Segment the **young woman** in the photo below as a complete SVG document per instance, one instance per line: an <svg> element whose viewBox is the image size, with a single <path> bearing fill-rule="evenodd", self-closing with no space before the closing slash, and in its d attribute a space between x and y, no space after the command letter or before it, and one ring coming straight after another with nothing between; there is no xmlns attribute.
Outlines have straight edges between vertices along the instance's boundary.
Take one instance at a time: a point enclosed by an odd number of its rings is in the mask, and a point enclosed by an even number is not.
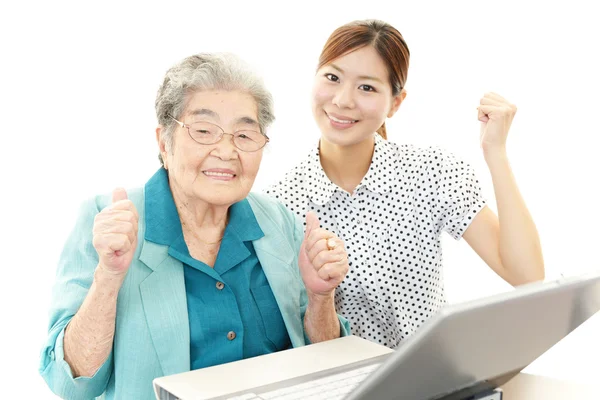
<svg viewBox="0 0 600 400"><path fill-rule="evenodd" d="M385 119L393 116L406 96L405 86L409 62L409 51L401 34L390 25L380 21L369 20L350 23L335 30L326 42L320 57L312 95L313 115L322 133L318 146L279 183L266 191L303 218L310 209L318 214L324 227L344 240L349 254L350 271L335 293L336 310L350 320L353 334L394 348L445 304L440 236L444 230L456 239L464 238L489 267L510 284L517 285L544 279L544 268L538 234L512 174L506 151L506 138L517 108L496 93L487 93L480 101L477 117L482 124L480 141L492 177L499 216L487 207L473 169L450 153L435 147L423 148L386 141Z"/></svg>

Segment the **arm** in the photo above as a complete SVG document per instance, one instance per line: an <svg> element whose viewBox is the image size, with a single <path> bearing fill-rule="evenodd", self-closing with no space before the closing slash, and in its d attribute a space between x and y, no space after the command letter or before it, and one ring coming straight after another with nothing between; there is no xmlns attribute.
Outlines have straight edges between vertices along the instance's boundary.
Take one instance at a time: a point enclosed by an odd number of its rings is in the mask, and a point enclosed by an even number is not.
<svg viewBox="0 0 600 400"><path fill-rule="evenodd" d="M137 211L129 200L119 200L113 194L113 205L98 213L98 205L93 203L85 207L82 214L61 255L53 297L49 339L42 353L40 372L54 393L66 399L92 398L101 395L104 391L112 372L112 344L116 314L116 298L137 245ZM117 197L127 196L122 191Z"/></svg>
<svg viewBox="0 0 600 400"><path fill-rule="evenodd" d="M89 291L82 305L66 328L64 336L64 360L70 365L73 377L92 377L107 360L112 350L115 326L117 301L118 293L123 281L123 276L107 273L105 269L99 265L94 274L94 279Z"/></svg>
<svg viewBox="0 0 600 400"><path fill-rule="evenodd" d="M92 244L92 232L95 215L99 212L97 204L93 201L89 201L82 206L75 226L67 240L59 260L50 308L50 319L48 336L40 355L39 372L53 393L65 399L89 399L99 396L104 392L113 371L112 354L111 352L94 375L75 377L69 364L65 359L65 332L87 297L94 280L94 271L98 263L98 256Z"/></svg>
<svg viewBox="0 0 600 400"><path fill-rule="evenodd" d="M520 193L508 161L506 150L506 138L517 108L495 93L488 93L481 99L478 117L482 124L481 135L481 144L492 178L498 211L498 217L487 207L477 216L463 236L469 244L495 272L513 286L544 279L544 265L539 237L535 225Z"/></svg>
<svg viewBox="0 0 600 400"><path fill-rule="evenodd" d="M513 286L544 279L544 265L539 237L533 220L520 193L513 175L505 151L486 153L486 160L491 173L498 210L498 217L486 206L473 221L463 236L466 241L481 258L501 277Z"/></svg>
<svg viewBox="0 0 600 400"><path fill-rule="evenodd" d="M308 304L304 318L304 325L306 333L311 343L315 343L341 337L340 324L335 308L334 301L334 292L324 296L314 295L309 297Z"/></svg>
<svg viewBox="0 0 600 400"><path fill-rule="evenodd" d="M310 211L307 215L307 226L298 260L301 274L306 288L308 299L308 304L304 318L305 330L309 339L313 343L337 338L342 335L340 321L336 312L334 300L335 290L345 276L348 270L348 258L342 242L331 233L319 227L318 217Z"/></svg>

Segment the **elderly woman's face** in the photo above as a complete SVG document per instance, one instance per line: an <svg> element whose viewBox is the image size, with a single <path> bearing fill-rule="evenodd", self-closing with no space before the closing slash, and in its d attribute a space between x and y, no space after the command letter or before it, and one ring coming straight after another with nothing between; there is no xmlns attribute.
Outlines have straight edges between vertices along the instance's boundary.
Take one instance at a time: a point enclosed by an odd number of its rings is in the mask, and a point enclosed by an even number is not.
<svg viewBox="0 0 600 400"><path fill-rule="evenodd" d="M262 157L263 149L253 152L244 152L234 146L232 136L224 134L220 141L211 145L200 144L191 138L187 128L178 127L174 133L172 151L162 151L172 187L190 199L194 198L212 205L231 205L245 198L250 191L257 175ZM220 126L227 134L242 130L251 130L260 131L257 115L257 104L251 95L237 91L218 91L197 92L190 97L185 111L178 119L187 125L197 122L208 122Z"/></svg>

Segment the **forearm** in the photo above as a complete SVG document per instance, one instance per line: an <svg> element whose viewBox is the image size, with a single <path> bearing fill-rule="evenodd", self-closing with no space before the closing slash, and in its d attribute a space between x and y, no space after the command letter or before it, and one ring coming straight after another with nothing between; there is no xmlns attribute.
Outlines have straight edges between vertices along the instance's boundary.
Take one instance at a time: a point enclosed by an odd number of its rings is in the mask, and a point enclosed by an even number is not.
<svg viewBox="0 0 600 400"><path fill-rule="evenodd" d="M305 330L311 342L315 343L333 339L340 337L340 323L335 309L334 300L334 292L330 295L324 296L313 296L309 295L309 299L307 308L304 319L304 324Z"/></svg>
<svg viewBox="0 0 600 400"><path fill-rule="evenodd" d="M115 326L117 297L124 276L107 274L102 268L98 267L95 272L93 282L83 304L67 326L64 337L64 358L71 368L74 377L83 376L92 377L106 360L112 350Z"/></svg>
<svg viewBox="0 0 600 400"><path fill-rule="evenodd" d="M506 150L485 153L485 158L491 173L498 211L499 227L499 251L502 264L506 271L509 282L513 285L517 285L544 279L544 265L539 237L536 227L518 188L507 157Z"/></svg>

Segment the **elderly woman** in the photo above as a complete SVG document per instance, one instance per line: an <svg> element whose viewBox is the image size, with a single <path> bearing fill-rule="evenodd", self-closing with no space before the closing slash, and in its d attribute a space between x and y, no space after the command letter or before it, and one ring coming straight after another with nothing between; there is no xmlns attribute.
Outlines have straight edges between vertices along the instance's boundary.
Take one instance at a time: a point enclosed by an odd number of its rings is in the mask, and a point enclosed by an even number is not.
<svg viewBox="0 0 600 400"><path fill-rule="evenodd" d="M42 354L40 372L52 390L66 399L88 399L104 394L109 399L153 399L152 382L154 378L247 358L348 335L350 326L335 313L333 294L348 270L347 254L340 239L320 227L316 215L308 213L306 234L301 221L278 202L256 194L249 194L261 161L263 148L268 141L264 130L273 121L272 98L260 79L238 59L229 54L200 54L184 60L169 70L155 100L159 127L155 130L162 166L141 189L130 190L116 189L111 196L100 196L86 203L61 256L52 303L49 336Z"/></svg>

